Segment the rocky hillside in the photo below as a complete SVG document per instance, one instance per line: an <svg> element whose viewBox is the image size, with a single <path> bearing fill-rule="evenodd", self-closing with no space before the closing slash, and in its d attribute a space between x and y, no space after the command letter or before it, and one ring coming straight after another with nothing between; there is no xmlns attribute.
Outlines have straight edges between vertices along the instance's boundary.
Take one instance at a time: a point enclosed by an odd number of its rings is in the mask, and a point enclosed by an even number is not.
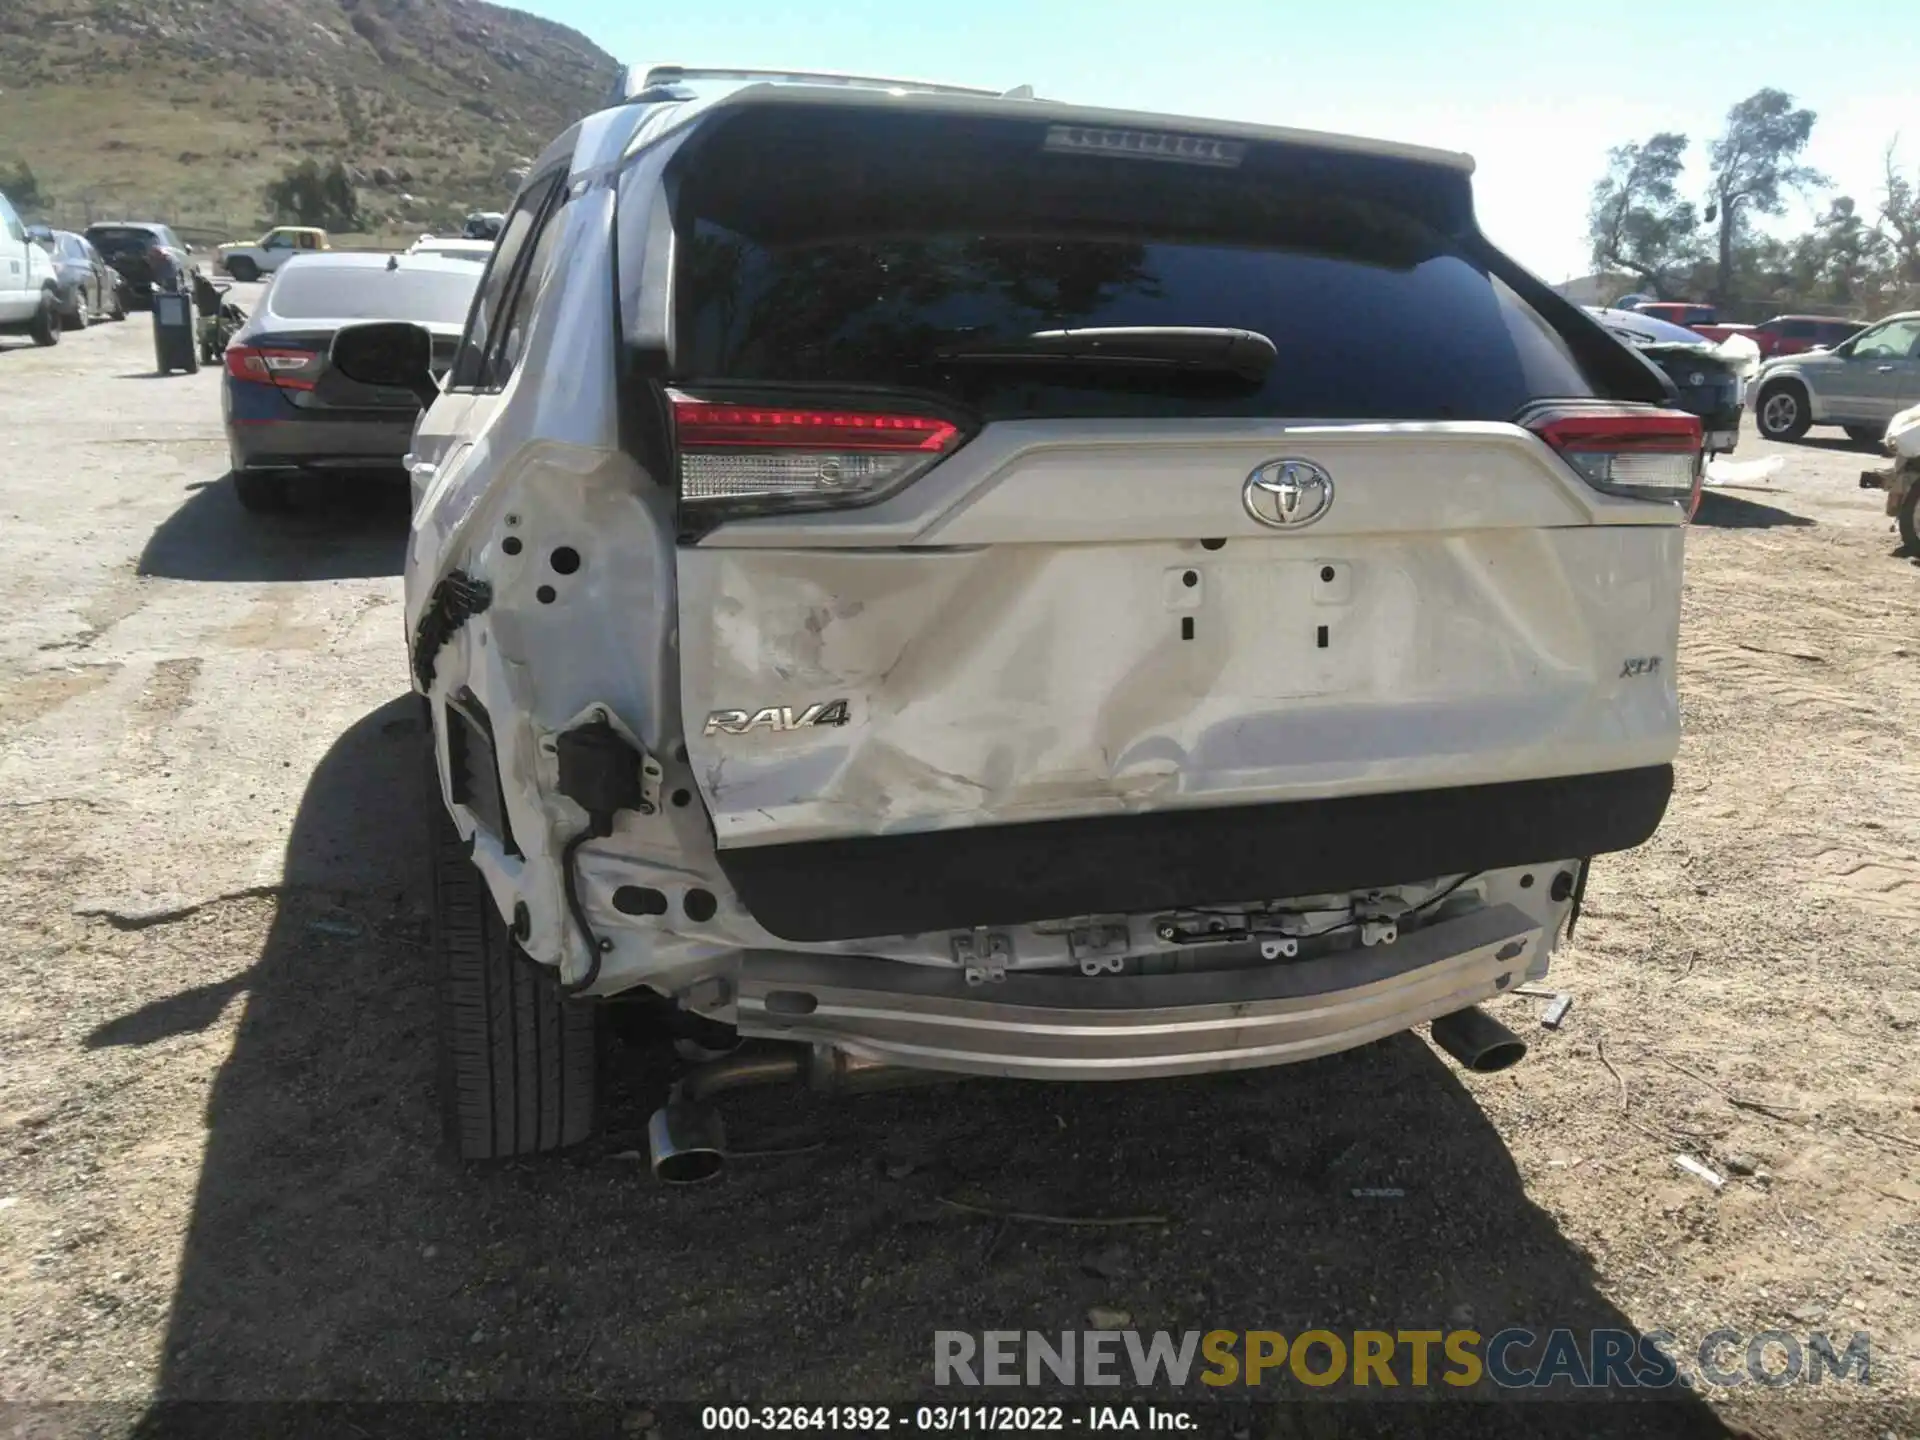
<svg viewBox="0 0 1920 1440"><path fill-rule="evenodd" d="M600 103L616 62L575 31L520 12L474 0L5 0L0 5L0 174L28 164L45 199L41 210L63 224L94 217L161 218L192 230L249 229L265 219L262 188L301 159L351 166L373 229L425 228L476 208L501 209L520 171L556 133Z"/></svg>

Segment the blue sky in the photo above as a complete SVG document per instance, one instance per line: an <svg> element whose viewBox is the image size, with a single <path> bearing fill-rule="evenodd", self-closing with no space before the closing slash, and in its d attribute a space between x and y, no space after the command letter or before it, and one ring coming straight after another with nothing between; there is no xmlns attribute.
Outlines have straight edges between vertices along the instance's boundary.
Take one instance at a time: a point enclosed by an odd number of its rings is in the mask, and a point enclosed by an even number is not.
<svg viewBox="0 0 1920 1440"><path fill-rule="evenodd" d="M1476 157L1481 226L1521 261L1555 282L1587 270L1584 234L1588 193L1612 144L1675 128L1694 139L1691 188L1704 189L1707 144L1731 104L1765 84L1783 88L1820 113L1809 157L1870 213L1877 207L1884 147L1904 125L1900 154L1908 174L1920 173L1920 72L1911 24L1895 26L1915 0L1693 0L1647 7L1425 0L1315 0L968 0L952 4L745 0L672 5L654 0L516 0L521 7L571 25L623 60L832 69L996 85L1030 84L1048 98L1376 135L1468 151ZM1629 13L1646 16L1635 39Z"/></svg>

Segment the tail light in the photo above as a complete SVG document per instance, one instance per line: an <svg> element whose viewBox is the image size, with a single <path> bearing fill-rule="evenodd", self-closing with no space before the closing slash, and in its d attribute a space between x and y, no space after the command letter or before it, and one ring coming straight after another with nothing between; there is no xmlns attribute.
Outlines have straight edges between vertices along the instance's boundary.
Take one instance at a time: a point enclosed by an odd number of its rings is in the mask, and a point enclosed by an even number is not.
<svg viewBox="0 0 1920 1440"><path fill-rule="evenodd" d="M1645 407L1560 405L1541 407L1523 415L1520 422L1552 446L1596 491L1628 498L1678 503L1689 520L1698 506L1702 473L1702 427L1699 417L1686 412Z"/></svg>
<svg viewBox="0 0 1920 1440"><path fill-rule="evenodd" d="M926 472L965 442L966 434L952 421L928 413L763 406L709 401L671 393L682 503L714 519L748 514L851 507L874 503Z"/></svg>
<svg viewBox="0 0 1920 1440"><path fill-rule="evenodd" d="M271 383L284 389L313 390L324 358L317 352L290 349L231 346L225 351L225 367L228 374L239 380L257 383Z"/></svg>

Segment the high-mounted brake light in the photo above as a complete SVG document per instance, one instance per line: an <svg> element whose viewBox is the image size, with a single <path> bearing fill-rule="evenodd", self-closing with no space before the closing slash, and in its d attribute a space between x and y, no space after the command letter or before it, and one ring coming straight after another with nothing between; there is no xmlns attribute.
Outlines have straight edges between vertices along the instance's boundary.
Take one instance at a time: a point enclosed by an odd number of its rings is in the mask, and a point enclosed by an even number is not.
<svg viewBox="0 0 1920 1440"><path fill-rule="evenodd" d="M872 503L925 472L964 442L965 435L955 423L937 416L895 412L744 405L704 400L672 394L682 502L708 513L749 514L771 511L850 507Z"/></svg>
<svg viewBox="0 0 1920 1440"><path fill-rule="evenodd" d="M1546 406L1522 416L1521 422L1555 449L1595 490L1623 497L1679 503L1690 520L1698 504L1702 474L1702 426L1697 416L1681 411L1621 406Z"/></svg>
<svg viewBox="0 0 1920 1440"><path fill-rule="evenodd" d="M1192 135L1058 124L1049 126L1044 143L1045 150L1058 153L1087 153L1225 168L1238 168L1247 150L1244 142Z"/></svg>
<svg viewBox="0 0 1920 1440"><path fill-rule="evenodd" d="M316 352L290 349L231 346L225 351L225 366L227 373L237 379L257 383L270 383L286 389L313 390L323 357Z"/></svg>

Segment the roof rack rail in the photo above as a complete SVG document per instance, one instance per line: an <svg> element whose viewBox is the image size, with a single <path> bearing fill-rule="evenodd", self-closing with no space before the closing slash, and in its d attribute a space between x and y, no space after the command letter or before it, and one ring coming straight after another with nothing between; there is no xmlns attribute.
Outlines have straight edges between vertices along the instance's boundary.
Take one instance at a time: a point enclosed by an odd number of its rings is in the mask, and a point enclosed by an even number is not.
<svg viewBox="0 0 1920 1440"><path fill-rule="evenodd" d="M1030 85L1007 91L893 77L862 75L836 72L726 67L700 67L669 64L634 66L624 71L621 85L629 99L652 89L701 80L742 81L771 80L854 87L897 88L922 92L997 98L1033 98Z"/></svg>

